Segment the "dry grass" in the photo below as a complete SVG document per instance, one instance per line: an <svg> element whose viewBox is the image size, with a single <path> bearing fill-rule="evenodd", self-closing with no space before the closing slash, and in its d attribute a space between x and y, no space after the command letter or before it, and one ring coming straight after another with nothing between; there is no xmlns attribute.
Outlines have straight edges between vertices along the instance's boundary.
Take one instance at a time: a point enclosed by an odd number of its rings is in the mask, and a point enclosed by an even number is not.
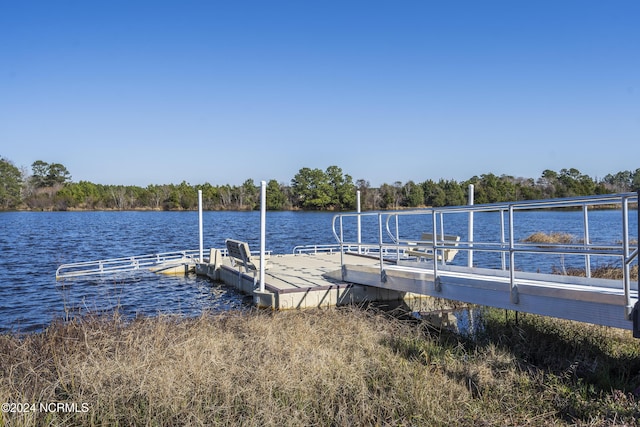
<svg viewBox="0 0 640 427"><path fill-rule="evenodd" d="M350 308L342 309L277 312L228 313L191 319L161 316L126 322L119 318L83 319L53 325L44 333L22 336L0 335L0 402L64 402L89 403L88 413L1 413L0 425L316 425L605 425L623 421L632 425L640 412L629 390L571 390L577 384L575 376L556 375L548 365L533 365L512 349L526 344L538 348L525 337L515 342L524 329L490 319L491 334L475 342L441 331L436 333L421 322L399 320L383 313ZM637 343L626 334L623 338L624 345L637 350ZM629 360L612 358L614 363Z"/></svg>
<svg viewBox="0 0 640 427"><path fill-rule="evenodd" d="M602 265L591 270L591 277L598 278L616 280L623 280L623 270L619 266L611 265ZM585 269L577 268L567 268L564 272L554 269L553 273L573 276L586 277ZM638 281L638 265L630 266L630 280L634 281Z"/></svg>
<svg viewBox="0 0 640 427"><path fill-rule="evenodd" d="M547 233L541 232L535 232L523 240L523 242L531 243L552 244L571 244L574 240L574 236L570 234L566 233L556 232Z"/></svg>

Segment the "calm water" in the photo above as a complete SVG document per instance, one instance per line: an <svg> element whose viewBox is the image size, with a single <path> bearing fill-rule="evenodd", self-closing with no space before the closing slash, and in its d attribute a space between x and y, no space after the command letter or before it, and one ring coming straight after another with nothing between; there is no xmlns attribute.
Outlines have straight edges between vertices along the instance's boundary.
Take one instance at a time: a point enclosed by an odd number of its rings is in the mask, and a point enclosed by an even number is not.
<svg viewBox="0 0 640 427"><path fill-rule="evenodd" d="M149 273L139 273L128 278L109 276L77 279L55 282L55 271L60 264L198 248L198 216L196 212L12 212L0 214L0 281L4 288L4 296L0 301L0 332L39 330L53 319L86 312L107 312L116 308L128 315L164 312L191 315L207 310L213 311L246 308L252 301L234 290L194 275L188 277L166 276ZM268 249L278 253L291 253L294 244L332 243L331 214L278 212L268 214ZM224 247L225 238L234 238L248 241L254 249L259 249L259 212L204 212L204 247Z"/></svg>
<svg viewBox="0 0 640 427"><path fill-rule="evenodd" d="M126 315L165 313L196 315L204 310L215 311L247 308L251 300L231 289L195 276L179 277L140 273L130 277L81 278L59 282L55 281L55 272L59 264L198 248L198 216L196 212L14 212L0 214L0 279L5 291L0 303L0 332L40 330L53 319L88 312L108 312L117 308ZM331 228L333 213L303 212L268 212L267 217L267 249L277 253L290 253L295 245L335 243ZM259 212L204 212L204 247L223 247L226 237L248 241L253 250L259 248ZM563 231L582 237L582 214L578 212L538 212L534 214L524 213L516 219L518 239L537 231ZM617 242L621 240L620 211L596 211L590 213L589 224L592 242ZM499 238L499 218L497 214L475 214L475 240ZM553 266L584 262L579 259L559 259L557 255L543 259L517 259L517 267L525 266L529 269L547 271ZM467 237L466 214L446 217L445 233ZM416 238L429 226L425 223L401 223L402 238ZM475 253L475 264L498 267L501 259L492 254ZM375 220L367 219L363 221L363 241L370 241L378 235ZM631 233L636 236L637 216L631 215ZM461 253L453 263L466 265L466 254Z"/></svg>

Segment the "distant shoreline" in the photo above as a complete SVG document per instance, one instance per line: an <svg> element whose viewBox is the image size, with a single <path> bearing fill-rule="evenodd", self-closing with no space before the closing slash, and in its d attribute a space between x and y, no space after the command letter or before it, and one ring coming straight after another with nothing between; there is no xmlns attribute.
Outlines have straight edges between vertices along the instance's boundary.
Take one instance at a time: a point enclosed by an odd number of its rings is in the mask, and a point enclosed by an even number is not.
<svg viewBox="0 0 640 427"><path fill-rule="evenodd" d="M145 207L137 208L120 209L112 208L89 209L79 208L53 209L32 209L28 208L8 210L0 210L0 213L5 212L197 212L199 209L183 209L179 208L173 209L166 209ZM270 209L269 212L311 212L344 213L355 212L354 210L310 209L290 208L292 209ZM403 207L373 210L363 210L362 213L371 212L386 212L437 209L446 209L447 207L420 206L418 207ZM260 209L221 209L202 209L206 212L248 212L257 211ZM596 207L589 206L589 209L593 211L600 210L616 210L621 208L615 205L604 206L603 204ZM564 210L569 211L581 210L576 206L575 208L554 208L548 210L562 211ZM629 207L633 210L638 209L638 203L630 203ZM469 205L450 206L453 207L463 207ZM517 202L503 202L506 203L519 203Z"/></svg>

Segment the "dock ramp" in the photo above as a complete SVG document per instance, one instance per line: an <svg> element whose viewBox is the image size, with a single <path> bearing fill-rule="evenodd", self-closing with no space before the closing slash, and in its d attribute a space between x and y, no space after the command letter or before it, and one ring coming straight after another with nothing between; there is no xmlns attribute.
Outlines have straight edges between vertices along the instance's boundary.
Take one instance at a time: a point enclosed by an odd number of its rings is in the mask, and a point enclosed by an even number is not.
<svg viewBox="0 0 640 427"><path fill-rule="evenodd" d="M395 248L393 259L386 257L380 249L377 266L362 265L341 261L342 279L348 282L513 310L632 330L640 338L640 319L638 300L638 279L631 274L638 266L638 193L623 194L576 198L392 212L341 214L334 216L333 227L335 236L341 246L365 248ZM525 217L529 227L536 214L554 209L581 211L584 220L580 238L574 242L536 243L516 237ZM421 262L419 258L411 256L412 236L407 236L403 227L410 228L415 221L430 228L427 232L437 237L430 243L430 249L437 261ZM596 231L588 216L595 209L617 209L620 213L618 226L606 231L617 237L608 242L593 242L592 237ZM584 277L539 272L535 260L545 256L554 256L562 262L566 259L581 260ZM481 213L496 220L495 235L474 236L473 215ZM595 259L619 267L621 279L602 279L592 277L592 264ZM444 253L450 249L467 255L456 259L457 265L446 264ZM376 229L371 233L355 232L348 227L367 222ZM482 253L493 255L493 265L481 265ZM466 235L453 244L445 235L459 234L462 229ZM347 236L376 236L369 241L353 241ZM447 217L455 218L457 229L447 224ZM467 223L461 224L461 219L467 218Z"/></svg>
<svg viewBox="0 0 640 427"><path fill-rule="evenodd" d="M352 264L343 266L343 280L353 283L418 294L475 304L573 320L625 329L632 329L631 309L636 306L638 299L637 283L631 286L629 304L619 281L612 280L575 277L536 273L517 273L512 286L508 272L488 269L448 266L441 266L435 276L433 269L400 265L396 266L388 265L383 268L381 277L379 267L365 266Z"/></svg>

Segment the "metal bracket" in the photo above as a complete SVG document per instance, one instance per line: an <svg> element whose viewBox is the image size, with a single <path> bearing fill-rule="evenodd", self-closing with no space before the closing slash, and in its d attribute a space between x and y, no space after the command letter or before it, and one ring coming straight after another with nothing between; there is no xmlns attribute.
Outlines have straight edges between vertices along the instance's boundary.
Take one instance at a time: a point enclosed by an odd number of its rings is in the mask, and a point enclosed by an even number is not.
<svg viewBox="0 0 640 427"><path fill-rule="evenodd" d="M637 301L632 310L631 315L633 323L633 337L636 338L640 338L640 301Z"/></svg>
<svg viewBox="0 0 640 427"><path fill-rule="evenodd" d="M342 280L346 280L347 274L347 266L343 264L341 267L341 272Z"/></svg>
<svg viewBox="0 0 640 427"><path fill-rule="evenodd" d="M439 276L434 279L434 285L435 291L440 292L442 291L442 288L441 277Z"/></svg>
<svg viewBox="0 0 640 427"><path fill-rule="evenodd" d="M510 299L512 304L519 304L519 294L518 289L516 285L514 285L511 290Z"/></svg>
<svg viewBox="0 0 640 427"><path fill-rule="evenodd" d="M381 277L380 279L382 283L386 283L387 281L387 275L386 270L382 270L381 273Z"/></svg>

